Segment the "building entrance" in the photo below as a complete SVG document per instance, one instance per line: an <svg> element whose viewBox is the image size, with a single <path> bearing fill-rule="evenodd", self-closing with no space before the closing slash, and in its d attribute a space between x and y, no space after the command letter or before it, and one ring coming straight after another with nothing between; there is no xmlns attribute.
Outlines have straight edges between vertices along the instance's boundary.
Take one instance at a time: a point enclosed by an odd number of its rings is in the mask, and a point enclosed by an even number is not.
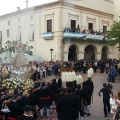
<svg viewBox="0 0 120 120"><path fill-rule="evenodd" d="M96 47L92 45L87 45L89 46L86 46L85 50L84 59L91 59L93 60L97 57L95 55L96 51Z"/></svg>
<svg viewBox="0 0 120 120"><path fill-rule="evenodd" d="M73 61L77 60L77 50L78 50L76 45L71 45L69 49L68 58L69 61Z"/></svg>
<svg viewBox="0 0 120 120"><path fill-rule="evenodd" d="M107 55L109 51L108 52L108 47L104 46L102 49L101 59L107 59L108 58Z"/></svg>

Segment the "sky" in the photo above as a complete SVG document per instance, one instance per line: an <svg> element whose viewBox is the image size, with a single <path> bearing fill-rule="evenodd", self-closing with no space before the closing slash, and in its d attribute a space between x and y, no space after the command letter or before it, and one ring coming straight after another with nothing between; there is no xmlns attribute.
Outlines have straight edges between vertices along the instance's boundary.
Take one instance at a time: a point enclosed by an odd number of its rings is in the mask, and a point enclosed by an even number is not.
<svg viewBox="0 0 120 120"><path fill-rule="evenodd" d="M17 7L21 7L19 8L22 9L26 8L26 0L0 0L0 15L2 15L12 12L17 11ZM29 8L30 7L42 4L51 2L56 1L58 0L28 0L29 1L28 4Z"/></svg>

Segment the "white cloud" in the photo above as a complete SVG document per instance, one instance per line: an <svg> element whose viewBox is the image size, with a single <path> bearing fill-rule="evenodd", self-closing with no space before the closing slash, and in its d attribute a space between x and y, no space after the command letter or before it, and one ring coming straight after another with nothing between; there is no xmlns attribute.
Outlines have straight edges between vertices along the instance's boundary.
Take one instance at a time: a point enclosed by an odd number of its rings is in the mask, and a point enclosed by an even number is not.
<svg viewBox="0 0 120 120"><path fill-rule="evenodd" d="M21 7L19 8L24 9L26 6L26 0L0 0L0 15L6 14L12 12L13 12L17 10L17 7ZM29 7L30 7L42 4L51 2L56 1L58 0L28 0L29 2Z"/></svg>

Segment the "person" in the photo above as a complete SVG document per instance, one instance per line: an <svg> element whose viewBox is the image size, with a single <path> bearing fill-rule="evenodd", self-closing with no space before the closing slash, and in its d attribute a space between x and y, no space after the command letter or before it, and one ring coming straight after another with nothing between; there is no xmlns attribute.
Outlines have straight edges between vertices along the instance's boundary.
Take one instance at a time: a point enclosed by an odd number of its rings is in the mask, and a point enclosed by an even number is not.
<svg viewBox="0 0 120 120"><path fill-rule="evenodd" d="M30 79L34 80L35 82L36 80L36 75L35 71L36 73L36 68L31 61L30 63L29 61L29 65L28 72L29 70Z"/></svg>
<svg viewBox="0 0 120 120"><path fill-rule="evenodd" d="M83 89L83 95L85 110L85 115L86 113L88 117L89 116L91 115L90 112L90 111L91 97L93 92L94 86L92 80L91 82L89 78L88 80L84 81L83 84L82 91Z"/></svg>
<svg viewBox="0 0 120 120"><path fill-rule="evenodd" d="M1 69L1 78L2 76L1 80L7 79L8 77L9 72L8 69L4 63L3 62Z"/></svg>
<svg viewBox="0 0 120 120"><path fill-rule="evenodd" d="M58 120L74 120L78 119L79 108L78 107L78 100L77 95L73 93L74 89L70 88L68 88L67 91L68 94L63 95L57 102L56 111L57 109L57 114L59 115Z"/></svg>
<svg viewBox="0 0 120 120"><path fill-rule="evenodd" d="M81 88L81 84L78 84L76 88L77 88L76 92L74 93L77 95L78 99L78 104L80 115L80 120L84 120L84 106L83 99L84 101L83 97L83 95L84 97L83 92Z"/></svg>
<svg viewBox="0 0 120 120"><path fill-rule="evenodd" d="M118 64L118 73L120 77L120 61Z"/></svg>
<svg viewBox="0 0 120 120"><path fill-rule="evenodd" d="M8 102L7 106L10 111L11 112L5 113L6 120L16 120L17 116L20 116L21 115L21 111L22 109L20 105L17 101L18 101L18 95L16 94L13 95L13 99L9 104Z"/></svg>
<svg viewBox="0 0 120 120"><path fill-rule="evenodd" d="M86 74L87 68L87 64L85 60L83 63L83 73Z"/></svg>
<svg viewBox="0 0 120 120"><path fill-rule="evenodd" d="M40 111L41 119L43 117L43 113L46 108L46 117L48 118L50 114L50 109L49 111L50 104L51 90L51 89L44 81L42 84L42 89L40 99L41 104L40 102L41 106L40 104Z"/></svg>
<svg viewBox="0 0 120 120"><path fill-rule="evenodd" d="M29 119L27 118L26 120L36 120L38 119L34 118L34 113L35 115L36 109L32 106L30 106L29 109Z"/></svg>
<svg viewBox="0 0 120 120"><path fill-rule="evenodd" d="M110 94L113 95L112 91L110 91L112 90L107 88L107 84L105 83L103 83L103 88L99 91L98 95L101 96L100 92L101 93L102 91L103 95L103 100L104 110L104 114L106 118L107 116L107 114L110 113Z"/></svg>
<svg viewBox="0 0 120 120"><path fill-rule="evenodd" d="M110 67L109 80L109 81L115 83L115 76L116 72L113 65Z"/></svg>
<svg viewBox="0 0 120 120"><path fill-rule="evenodd" d="M96 73L98 63L97 62L96 60L93 65L94 72Z"/></svg>
<svg viewBox="0 0 120 120"><path fill-rule="evenodd" d="M22 116L18 116L16 120L38 120L33 117L35 112L35 108L32 106L26 105L23 110L24 110L24 114Z"/></svg>
<svg viewBox="0 0 120 120"><path fill-rule="evenodd" d="M31 105L31 100L29 99L29 95L25 90L22 95L22 98L19 100L18 101L22 108L26 107L24 106L27 105ZM23 110L22 112L24 112Z"/></svg>
<svg viewBox="0 0 120 120"><path fill-rule="evenodd" d="M58 92L58 88L59 90L62 86L62 81L59 75L60 74L56 74L56 78L54 80L53 78L52 84L55 96Z"/></svg>
<svg viewBox="0 0 120 120"><path fill-rule="evenodd" d="M18 116L16 120L26 120L24 119L29 118L29 105L27 105L22 109L24 110L24 114L20 116Z"/></svg>

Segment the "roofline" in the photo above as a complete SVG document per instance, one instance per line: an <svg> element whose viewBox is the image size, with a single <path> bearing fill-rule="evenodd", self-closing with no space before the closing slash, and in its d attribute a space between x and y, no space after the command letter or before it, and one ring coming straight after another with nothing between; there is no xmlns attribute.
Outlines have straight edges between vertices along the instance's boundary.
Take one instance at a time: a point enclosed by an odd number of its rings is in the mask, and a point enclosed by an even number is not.
<svg viewBox="0 0 120 120"><path fill-rule="evenodd" d="M65 2L61 2L61 5L64 6L71 7L69 8L74 8L80 10L86 11L89 12L87 11L94 13L96 13L100 15L105 15L110 17L114 17L114 14L109 14L111 13L104 12L97 10L85 7L76 5L69 3ZM73 5L74 5L74 6L73 7Z"/></svg>
<svg viewBox="0 0 120 120"><path fill-rule="evenodd" d="M56 6L54 5L58 6L61 5L59 6L64 6L77 9L80 10L86 11L89 12L87 11L94 13L96 13L100 15L105 15L110 17L114 17L114 15L109 13L100 11L93 9L85 7L72 4L67 2L59 1L55 1L53 2L47 3L35 6L23 9L22 10L13 12L0 16L0 20L1 19L13 16L14 15L18 15L23 13L30 12L42 9L46 9L45 8Z"/></svg>
<svg viewBox="0 0 120 120"><path fill-rule="evenodd" d="M26 8L16 11L2 15L0 15L0 19L7 17L10 17L14 15L17 15L28 12L31 12L35 10L35 8L39 8L37 7L43 8L43 6L46 6L53 5L59 2L60 1L55 1L53 2L47 3L35 6L27 8Z"/></svg>

